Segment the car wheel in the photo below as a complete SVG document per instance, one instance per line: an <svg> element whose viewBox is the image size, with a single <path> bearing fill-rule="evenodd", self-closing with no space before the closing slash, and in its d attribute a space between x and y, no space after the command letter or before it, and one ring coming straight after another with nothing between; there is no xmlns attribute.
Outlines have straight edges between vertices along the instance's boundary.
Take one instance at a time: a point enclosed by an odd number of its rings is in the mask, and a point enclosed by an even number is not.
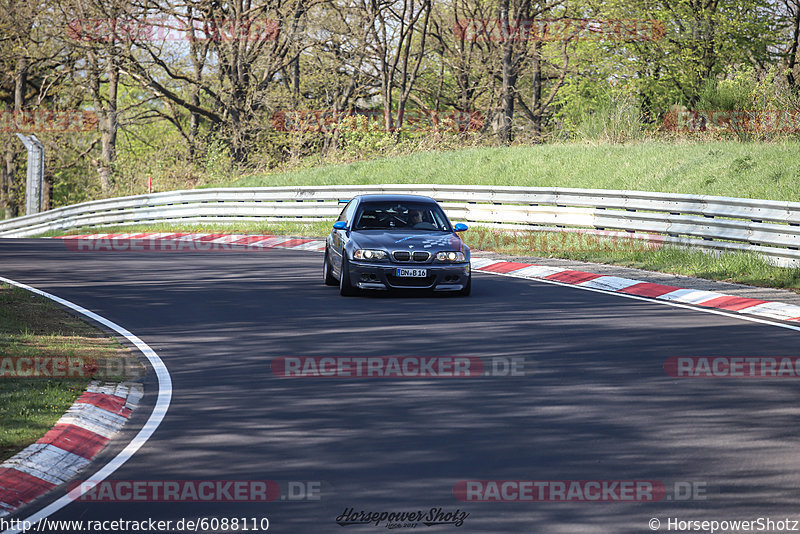
<svg viewBox="0 0 800 534"><path fill-rule="evenodd" d="M324 283L328 286L336 286L338 283L336 279L333 275L330 265L329 254L326 246L325 253L323 271Z"/></svg>
<svg viewBox="0 0 800 534"><path fill-rule="evenodd" d="M342 262L339 283L340 295L345 296L352 296L356 294L356 289L351 285L349 269L347 259L343 250Z"/></svg>
<svg viewBox="0 0 800 534"><path fill-rule="evenodd" d="M457 293L461 296L469 296L471 292L471 273L468 278L466 286L462 289Z"/></svg>

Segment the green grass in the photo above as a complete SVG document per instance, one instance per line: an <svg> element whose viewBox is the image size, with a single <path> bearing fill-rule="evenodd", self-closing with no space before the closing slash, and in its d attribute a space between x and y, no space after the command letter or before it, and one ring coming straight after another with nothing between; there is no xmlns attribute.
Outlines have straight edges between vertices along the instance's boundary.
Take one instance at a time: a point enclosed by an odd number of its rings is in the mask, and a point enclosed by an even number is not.
<svg viewBox="0 0 800 534"><path fill-rule="evenodd" d="M651 141L635 144L587 144L573 143L425 152L405 156L310 168L289 172L251 175L214 186L255 187L259 186L395 184L427 183L432 184L469 184L635 190L800 201L800 143L793 141L768 143L724 141L714 142L661 142Z"/></svg>
<svg viewBox="0 0 800 534"><path fill-rule="evenodd" d="M66 411L85 388L86 383L74 380L27 380L11 381L5 378L0 384L0 461L9 458L44 435Z"/></svg>
<svg viewBox="0 0 800 534"><path fill-rule="evenodd" d="M133 358L113 339L108 337L101 331L69 314L48 300L17 288L0 283L0 359L23 357L79 358L117 364L122 358ZM3 373L0 377L0 462L34 442L47 432L85 389L90 377L72 378L12 378ZM103 380L114 380L114 376L104 376Z"/></svg>

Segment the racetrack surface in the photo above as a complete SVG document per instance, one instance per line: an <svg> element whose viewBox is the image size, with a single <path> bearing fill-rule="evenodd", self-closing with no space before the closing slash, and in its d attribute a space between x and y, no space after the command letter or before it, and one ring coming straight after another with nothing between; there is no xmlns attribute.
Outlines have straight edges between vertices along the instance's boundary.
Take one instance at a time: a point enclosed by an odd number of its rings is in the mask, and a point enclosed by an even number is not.
<svg viewBox="0 0 800 534"><path fill-rule="evenodd" d="M796 379L680 379L669 377L662 366L672 356L799 356L798 332L737 318L538 282L476 273L472 297L389 296L344 298L321 282L321 255L302 251L177 253L70 251L58 240L0 240L0 274L75 302L129 329L158 352L173 377L173 401L161 426L135 456L111 477L116 480L263 480L320 482L325 489L321 500L300 502L154 503L73 503L51 519L171 519L206 517L269 517L271 533L320 533L341 531L335 520L345 509L396 512L436 509L469 512L462 526L416 526L427 532L647 532L650 518L659 518L665 531L668 518L717 520L797 517L800 455L795 427L800 408ZM525 358L526 376L416 379L352 378L279 378L269 368L273 358L291 356L457 356ZM464 480L643 480L706 486L704 500L648 502L462 502L454 496L453 486ZM344 532L368 532L386 529L386 523L346 527ZM37 502L14 517L23 518L42 505Z"/></svg>

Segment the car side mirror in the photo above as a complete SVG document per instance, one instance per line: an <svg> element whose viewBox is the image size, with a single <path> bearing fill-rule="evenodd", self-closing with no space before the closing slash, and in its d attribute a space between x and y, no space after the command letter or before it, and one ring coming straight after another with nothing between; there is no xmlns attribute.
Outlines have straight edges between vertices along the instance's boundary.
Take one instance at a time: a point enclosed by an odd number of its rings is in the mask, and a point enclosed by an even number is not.
<svg viewBox="0 0 800 534"><path fill-rule="evenodd" d="M468 230L468 226L466 224L462 223L458 223L454 225L454 231L457 232L463 232L467 230Z"/></svg>
<svg viewBox="0 0 800 534"><path fill-rule="evenodd" d="M333 224L333 229L340 230L345 230L347 229L347 225L346 221L338 221Z"/></svg>

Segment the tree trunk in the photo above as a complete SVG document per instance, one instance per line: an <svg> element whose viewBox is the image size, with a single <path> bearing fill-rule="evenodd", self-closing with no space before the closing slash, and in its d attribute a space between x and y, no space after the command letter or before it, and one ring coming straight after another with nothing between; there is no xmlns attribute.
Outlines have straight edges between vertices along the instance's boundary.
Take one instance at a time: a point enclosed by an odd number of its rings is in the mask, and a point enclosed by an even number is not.
<svg viewBox="0 0 800 534"><path fill-rule="evenodd" d="M292 90L293 100L295 107L299 98L300 86L300 60L298 55L292 62L293 71L292 78L293 85Z"/></svg>
<svg viewBox="0 0 800 534"><path fill-rule="evenodd" d="M53 179L52 175L46 172L42 186L42 211L46 211L52 209L52 201Z"/></svg>
<svg viewBox="0 0 800 534"><path fill-rule="evenodd" d="M16 191L15 176L16 167L15 162L15 152L13 142L6 143L2 165L2 191L0 191L0 198L2 198L5 220L18 216L18 208Z"/></svg>
<svg viewBox="0 0 800 534"><path fill-rule="evenodd" d="M22 110L25 104L28 72L28 59L23 57L23 58L18 59L15 75L15 89L14 93L15 111L19 112Z"/></svg>
<svg viewBox="0 0 800 534"><path fill-rule="evenodd" d="M798 49L798 41L800 38L800 2L795 1L794 4L795 12L793 20L792 35L793 40L788 55L789 59L787 69L787 79L790 90L796 92L798 89L794 72L795 67L797 63Z"/></svg>
<svg viewBox="0 0 800 534"><path fill-rule="evenodd" d="M194 112L190 112L189 144L189 156L191 161L196 161L197 155L197 140L199 129L199 115ZM191 102L195 107L199 107L200 103L199 93L197 88L193 86L191 96Z"/></svg>
<svg viewBox="0 0 800 534"><path fill-rule="evenodd" d="M6 219L15 217L19 215L16 178L16 161L15 157L17 152L14 137L14 141L5 143L4 155L0 172L0 206L3 210ZM29 62L27 58L23 57L17 60L16 69L14 76L14 110L18 113L22 111L25 105Z"/></svg>
<svg viewBox="0 0 800 534"><path fill-rule="evenodd" d="M108 97L104 98L101 93L101 68L98 54L91 50L87 55L90 64L89 75L90 88L99 117L99 127L101 135L101 158L96 164L102 192L107 193L111 190L113 172L112 167L116 154L116 142L118 125L117 120L117 95L120 69L117 58L112 49L107 60L106 72L108 88Z"/></svg>
<svg viewBox="0 0 800 534"><path fill-rule="evenodd" d="M500 15L501 34L505 37L503 41L502 76L502 85L500 99L500 122L498 132L498 138L501 143L508 144L512 141L512 136L515 88L516 84L516 73L514 67L514 50L513 41L510 37L512 33L509 22L509 0L501 0Z"/></svg>
<svg viewBox="0 0 800 534"><path fill-rule="evenodd" d="M101 159L98 171L103 192L108 192L112 184L112 167L116 154L116 143L118 126L117 119L117 96L119 76L119 70L114 58L110 58L107 71L108 77L108 99L107 106L103 113L103 118L101 122Z"/></svg>
<svg viewBox="0 0 800 534"><path fill-rule="evenodd" d="M542 132L542 80L541 57L541 41L536 41L533 46L532 69L533 71L531 108L534 114L533 125L534 132L538 137Z"/></svg>
<svg viewBox="0 0 800 534"><path fill-rule="evenodd" d="M411 10L411 19L408 24L406 48L402 51L401 82L400 92L398 100L398 108L396 125L398 132L397 140L399 140L399 132L403 125L405 109L408 100L412 90L417 80L420 66L426 50L426 43L429 25L429 19L432 6L430 0L424 0L421 9L425 11L421 29L417 27L419 20L421 11L417 13L413 13L413 2L410 2ZM419 51L416 62L412 65L409 64L411 48L413 43L414 29L420 32ZM402 50L398 50L399 56Z"/></svg>

